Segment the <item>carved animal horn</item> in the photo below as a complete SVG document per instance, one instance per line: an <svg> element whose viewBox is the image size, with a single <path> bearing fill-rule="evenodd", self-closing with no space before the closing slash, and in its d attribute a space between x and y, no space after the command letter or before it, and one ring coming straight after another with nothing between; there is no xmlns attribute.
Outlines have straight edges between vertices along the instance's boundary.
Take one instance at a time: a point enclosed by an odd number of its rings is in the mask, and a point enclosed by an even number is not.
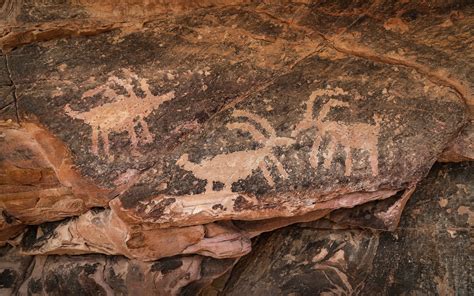
<svg viewBox="0 0 474 296"><path fill-rule="evenodd" d="M297 124L294 130L291 135L294 137L300 132L309 128L313 126L314 122L313 117L313 113L314 103L318 97L325 96L334 97L340 95L348 95L348 93L342 89L338 87L334 89L320 89L313 91L309 97L308 101L306 103L306 110L302 120ZM326 115L320 116L326 110L322 109L320 114L319 119L323 120L321 119ZM330 106L328 101L323 108L329 109Z"/></svg>
<svg viewBox="0 0 474 296"><path fill-rule="evenodd" d="M111 81L112 82L125 89L130 97L136 97L136 96L133 90L132 80L129 76L125 79L118 78L117 76L112 76L109 78L108 85ZM111 88L109 87L108 87L109 89Z"/></svg>
<svg viewBox="0 0 474 296"><path fill-rule="evenodd" d="M81 117L79 112L72 109L71 108L69 104L66 104L64 108L64 109L66 113L67 114L71 117L79 119L82 119L79 117Z"/></svg>
<svg viewBox="0 0 474 296"><path fill-rule="evenodd" d="M250 119L254 121L260 125L263 129L269 133L272 138L276 137L276 132L269 122L264 118L250 112L242 110L235 110L232 115L235 117L245 117Z"/></svg>
<svg viewBox="0 0 474 296"><path fill-rule="evenodd" d="M248 123L243 123L237 122L239 123L230 123L225 126L229 129L237 129L241 130L245 132L249 132L256 141L262 143L266 140L265 136L252 125Z"/></svg>
<svg viewBox="0 0 474 296"><path fill-rule="evenodd" d="M291 135L293 137L297 135L300 132L309 128L313 126L313 109L314 103L318 95L317 91L313 91L315 92L312 92L308 100L305 104L306 104L306 108L305 113L302 120L297 124Z"/></svg>

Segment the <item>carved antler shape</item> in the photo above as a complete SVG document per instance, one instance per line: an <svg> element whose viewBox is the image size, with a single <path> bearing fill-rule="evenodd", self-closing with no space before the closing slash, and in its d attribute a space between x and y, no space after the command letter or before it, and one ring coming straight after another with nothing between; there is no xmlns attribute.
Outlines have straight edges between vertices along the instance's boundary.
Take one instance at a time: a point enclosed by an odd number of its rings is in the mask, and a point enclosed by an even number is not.
<svg viewBox="0 0 474 296"><path fill-rule="evenodd" d="M235 110L232 115L235 117L244 117L249 119L257 123L269 134L271 138L275 138L277 136L276 132L269 122L264 118L256 114L248 112L249 111L239 110Z"/></svg>
<svg viewBox="0 0 474 296"><path fill-rule="evenodd" d="M340 95L347 95L347 92L340 88L336 87L335 89L319 89L312 92L305 104L306 108L305 113L302 120L297 124L294 130L291 135L294 137L300 132L309 128L314 127L316 121L313 119L314 105L316 99L322 96L334 97ZM350 106L346 103L338 100L330 99L325 105L326 108L333 106ZM320 114L319 119L321 120L325 115Z"/></svg>
<svg viewBox="0 0 474 296"><path fill-rule="evenodd" d="M276 132L267 120L255 114L242 110L235 110L232 115L234 117L244 117L249 119L255 122L261 126L269 135L269 137L267 137L261 132L253 125L247 122L243 123L239 122L233 123L229 123L225 126L229 129L236 129L244 131L249 132L256 141L260 143L264 143L268 138L276 138Z"/></svg>
<svg viewBox="0 0 474 296"><path fill-rule="evenodd" d="M93 89L86 91L82 96L82 98L92 97L93 96L102 93L106 98L117 100L117 98L123 98L123 96L118 94L113 88L114 84L125 89L129 97L137 97L133 89L133 78L140 83L140 85L146 96L152 96L148 83L144 80L140 80L138 76L135 73L128 69L123 69L122 71L125 75L126 78L120 78L116 76L110 76L105 84L97 87Z"/></svg>

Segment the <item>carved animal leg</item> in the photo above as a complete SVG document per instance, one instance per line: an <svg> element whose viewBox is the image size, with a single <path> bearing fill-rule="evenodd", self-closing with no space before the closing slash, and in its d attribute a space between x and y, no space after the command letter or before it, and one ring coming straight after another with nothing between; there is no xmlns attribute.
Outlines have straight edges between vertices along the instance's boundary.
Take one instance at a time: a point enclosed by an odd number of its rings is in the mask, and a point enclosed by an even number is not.
<svg viewBox="0 0 474 296"><path fill-rule="evenodd" d="M213 181L211 180L207 180L206 186L205 188L205 192L212 192L213 190Z"/></svg>
<svg viewBox="0 0 474 296"><path fill-rule="evenodd" d="M321 142L321 137L318 135L317 135L315 140L311 149L310 156L309 160L311 165L313 168L317 168L318 164L318 155L319 149Z"/></svg>
<svg viewBox="0 0 474 296"><path fill-rule="evenodd" d="M279 160L273 155L268 155L268 156L270 159L275 165L282 178L287 179L289 175L288 174Z"/></svg>
<svg viewBox="0 0 474 296"><path fill-rule="evenodd" d="M345 176L350 176L352 172L352 160L351 147L347 146L344 148L346 154L345 165Z"/></svg>
<svg viewBox="0 0 474 296"><path fill-rule="evenodd" d="M136 133L133 124L132 126L128 128L128 132L130 137L130 139L132 146L132 150L136 150L138 146L138 141Z"/></svg>
<svg viewBox="0 0 474 296"><path fill-rule="evenodd" d="M275 184L272 178L269 170L268 170L264 161L262 161L259 165L259 167L262 171L264 176L268 183L270 187L274 187Z"/></svg>
<svg viewBox="0 0 474 296"><path fill-rule="evenodd" d="M148 125L144 119L140 117L139 121L141 125L143 130L143 134L145 135L145 139L144 142L147 143L151 143L153 139L153 137L151 133L150 133Z"/></svg>
<svg viewBox="0 0 474 296"><path fill-rule="evenodd" d="M330 169L332 160L333 159L333 155L335 151L336 147L336 143L333 142L335 141L330 141L328 146L324 161L324 166L326 169Z"/></svg>
<svg viewBox="0 0 474 296"><path fill-rule="evenodd" d="M373 147L375 148L369 150L370 156L370 161L372 173L373 176L377 176L379 174L378 167L378 154L377 147Z"/></svg>
<svg viewBox="0 0 474 296"><path fill-rule="evenodd" d="M99 131L97 128L93 127L92 130L92 134L91 138L92 142L92 146L91 149L93 154L98 155L99 155L99 147L98 145Z"/></svg>
<svg viewBox="0 0 474 296"><path fill-rule="evenodd" d="M105 154L108 156L110 156L109 150L110 150L109 140L108 136L109 136L108 132L101 132L101 136L103 141L104 149Z"/></svg>

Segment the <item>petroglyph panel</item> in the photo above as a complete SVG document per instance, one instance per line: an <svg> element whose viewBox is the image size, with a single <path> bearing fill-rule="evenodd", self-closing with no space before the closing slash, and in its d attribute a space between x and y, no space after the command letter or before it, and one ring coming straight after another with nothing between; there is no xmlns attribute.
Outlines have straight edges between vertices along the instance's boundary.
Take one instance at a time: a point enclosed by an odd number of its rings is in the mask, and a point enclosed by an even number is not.
<svg viewBox="0 0 474 296"><path fill-rule="evenodd" d="M18 48L9 55L10 76L16 83L19 115L22 119L36 121L62 140L71 152L74 166L79 173L102 187L116 188L118 184L127 184L111 205L125 220L159 222L164 227L181 224L192 225L223 219L257 219L302 215L310 211L354 206L375 199L383 199L412 187L426 172L466 123L465 92L445 76L398 57L384 55L394 43L388 43L381 58L373 58L373 52L355 47L342 47L348 39L330 39L337 47L328 47L324 37L310 32L316 30L329 35L350 24L356 38L374 31L365 27L370 22L355 23L357 15L323 15L309 6L295 5L284 13L278 11L282 18L294 13L296 22L282 22L261 11L275 13L275 5L244 8L206 9L183 14L173 19L165 15L147 23L138 31L112 31L94 36L53 40ZM388 36L390 41L403 38L389 28L386 33L371 36ZM340 12L340 6L329 7Z"/></svg>
<svg viewBox="0 0 474 296"><path fill-rule="evenodd" d="M290 215L303 214L310 210L330 209L355 206L374 199L383 199L412 187L428 170L445 145L466 122L462 100L454 93L406 69L350 57L334 60L317 56L308 59L258 92L250 94L246 99L217 114L207 124L204 130L190 137L160 168L162 174L158 180L147 174L114 204L114 209L130 217L130 221L146 221L168 225L204 223L223 218L251 220L258 215L259 219ZM139 200L148 207L136 203L144 189L152 198ZM441 94L444 98L436 103L426 98ZM411 84L409 94L405 87L407 77Z"/></svg>

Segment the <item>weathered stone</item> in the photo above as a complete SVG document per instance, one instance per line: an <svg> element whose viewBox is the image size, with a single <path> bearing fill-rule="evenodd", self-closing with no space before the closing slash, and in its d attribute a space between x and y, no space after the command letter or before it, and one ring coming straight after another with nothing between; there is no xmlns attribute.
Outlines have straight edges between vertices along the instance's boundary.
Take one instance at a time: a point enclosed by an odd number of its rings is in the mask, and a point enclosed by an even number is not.
<svg viewBox="0 0 474 296"><path fill-rule="evenodd" d="M457 57L465 51L462 29L471 26L468 16L448 31L459 44L458 52L440 42L438 51L424 51L428 39L420 38L419 45L408 48L417 55L414 62L391 61L387 54L395 44L410 45L402 34L392 32L397 21L383 25L377 18L362 18L368 15L387 15L410 8L397 4L388 11L377 4L358 6L353 14L338 13L349 7L290 5L288 12L282 13L277 6L263 4L188 12L172 18L159 14L138 32L116 31L85 38L59 39L19 48L8 55L10 76L15 85L20 117L24 120L37 120L70 147L77 169L100 186L111 187L122 176L134 172L141 172L136 185L112 202L112 207L127 222L160 223L161 227L201 224L223 219L250 220L299 215L315 210L354 206L375 199L385 198L417 182L427 171L437 157L457 135L467 120L463 104L470 101L468 63L459 63ZM436 57L449 54L453 57L447 61L459 71L459 79L444 80L419 65L428 53ZM348 37L339 33L341 28L355 36L372 40L371 46L380 45L378 56L371 51L347 49ZM430 30L428 24L450 17L421 5L434 18L421 20L423 29ZM315 26L330 18L336 20L335 25ZM284 20L297 12L298 18L292 23ZM379 41L394 37L394 42L384 44ZM443 71L448 64L433 64ZM119 60L113 58L118 53L123 57ZM282 17L271 17L278 12Z"/></svg>
<svg viewBox="0 0 474 296"><path fill-rule="evenodd" d="M458 138L450 145L445 149L438 159L438 161L443 162L449 162L474 161L474 124L472 120L461 132Z"/></svg>
<svg viewBox="0 0 474 296"><path fill-rule="evenodd" d="M399 229L391 233L351 229L318 229L323 223L307 223L279 230L271 234L265 234L260 237L252 253L239 261L234 270L223 295L320 295L338 294L377 295L408 294L469 295L473 293L472 278L472 264L470 264L471 234L473 224L474 186L472 179L474 172L474 165L467 163L457 164L436 165L428 177L422 183L409 201L402 218Z"/></svg>
<svg viewBox="0 0 474 296"><path fill-rule="evenodd" d="M51 254L81 254L66 274L51 277L66 279L87 273L79 260L111 259L103 256L82 255L89 253L127 256L124 262L149 261L180 254L195 255L182 265L194 271L188 276L182 269L168 277L160 277L161 291L143 289L143 293L174 293L195 294L230 267L236 259L250 251L250 237L303 221L305 226L325 228L317 242L340 241L347 233L353 239L340 249L353 255L340 270L352 276L345 279L328 275L346 292L364 282L361 276L372 274L364 267L378 257L369 251L377 248L372 231L395 230L407 200L435 162L473 160L474 82L473 78L474 6L466 1L283 1L211 0L200 1L82 0L0 0L0 213L0 244L20 244L24 256L47 254L56 261L69 260ZM77 288L57 288L61 292L110 293L103 280L93 282L81 275ZM309 238L313 230L297 230L288 236ZM43 271L56 275L58 266L53 264ZM328 271L322 266L314 275L323 277ZM362 258L367 258L366 265L352 268ZM206 262L208 271L194 272ZM95 271L89 275L102 280L104 276ZM60 292L42 289L39 293L52 294ZM200 255L231 260L202 259ZM358 226L369 230L346 230ZM129 280L124 295L133 286Z"/></svg>
<svg viewBox="0 0 474 296"><path fill-rule="evenodd" d="M250 251L250 242L246 235L238 230L215 224L199 225L187 227L160 229L135 226L131 227L123 222L110 210L99 211L91 210L85 214L67 221L38 227L31 227L25 234L22 240L22 253L27 255L44 254L76 254L99 253L111 255L124 255L130 258L146 261L150 261L181 254L200 254L217 258L239 257L246 254Z"/></svg>
<svg viewBox="0 0 474 296"><path fill-rule="evenodd" d="M365 75L374 74L368 80L371 84L352 86L350 81L363 79L352 74L345 87L343 77L350 68L363 68L365 64L351 58L333 61L329 64L319 58L307 59L305 66L296 66L293 72L274 82L275 91L270 88L249 98L231 110L223 112L211 120L200 135L192 138L172 157L166 160L161 178L155 181L140 182L111 205L115 211L122 211L137 221L158 223L171 226L200 224L226 218L248 220L303 214L309 211L350 207L376 199L386 198L416 182L425 174L431 165L464 123L463 115L456 119L450 134L436 135L439 129L433 120L429 125L434 128L429 131L426 122L434 119L433 114L442 116L436 119L447 126L449 121L444 116L453 116L456 112L443 115L437 111L428 111L426 118L417 111L412 114L409 108L401 110L393 107L389 101L393 98L390 94L384 95L383 90L389 87L378 78L410 74L400 70L396 72L382 65L363 71ZM368 113L377 115L375 123L367 123L362 120ZM308 79L305 84L290 83L293 77ZM325 72L338 77L337 81L319 74ZM369 93L375 94L374 86L378 86L379 98L370 97ZM416 132L423 125L427 138ZM270 110L287 110L285 116L279 116L280 112ZM148 209L137 201L144 201L152 207ZM157 191L159 184L166 184L164 190ZM318 106L318 115L313 115L314 106ZM280 137L272 126L279 127ZM149 191L145 200L139 197ZM324 120L331 113L334 119ZM397 122L404 122L405 131ZM293 93L289 101L283 98ZM413 85L411 95L417 93ZM352 107L344 98L352 100ZM221 188L215 188L216 183L222 184ZM428 107L420 104L416 109ZM153 193L162 191L154 198ZM344 159L344 164L340 164L339 159ZM423 148L416 146L423 143ZM453 95L452 102L457 100Z"/></svg>
<svg viewBox="0 0 474 296"><path fill-rule="evenodd" d="M0 66L0 118L11 121L17 121L15 104L13 83L10 78L8 68L7 57L0 52L0 61L1 59Z"/></svg>
<svg viewBox="0 0 474 296"><path fill-rule="evenodd" d="M18 49L11 54L12 76L16 82L21 116L35 117L69 146L80 172L102 186L109 186L128 170L143 171L137 184L111 204L120 216L129 216L129 221L160 223L162 227L202 224L222 219L250 220L302 214L319 209L349 207L375 199L386 198L422 177L440 153L457 134L465 122L462 99L449 88L432 83L429 76L420 75L412 70L345 55L323 45L321 38L311 41L319 49L307 58L291 47L293 43L306 35L289 36L280 27L256 13L254 22L248 22L248 11L228 10L206 11L206 16L191 14L175 19L151 23L141 32L118 37L118 33L102 34L83 43L80 39L59 40ZM226 51L225 43L216 38L235 25L244 27L243 39L228 39L234 46L243 50L237 54ZM281 39L285 47L266 45L251 38L253 31L265 24L274 29L260 33ZM263 65L249 62L265 58L265 46L289 55L288 63L273 59ZM191 52L207 49L207 55L196 56L193 65L186 64L176 52ZM119 62L111 57L118 51L125 56ZM145 49L154 47L158 51L151 55ZM38 76L50 83L38 85ZM222 33L206 30L210 28L222 28ZM289 69L275 77L276 69ZM136 50L132 52L127 49L132 41ZM35 66L24 62L35 59ZM397 108L401 104L408 104L404 109ZM50 71L51 62L57 70Z"/></svg>
<svg viewBox="0 0 474 296"><path fill-rule="evenodd" d="M186 290L192 289L198 293L201 285L211 281L225 272L233 265L233 261L215 260L200 256L189 256L168 258L152 262L143 262L135 260L130 260L120 256L89 255L85 256L18 256L15 249L10 247L1 248L0 266L0 295L180 295Z"/></svg>
<svg viewBox="0 0 474 296"><path fill-rule="evenodd" d="M117 190L112 191L97 187L90 181L82 177L75 171L66 147L45 129L33 124L23 123L21 127L14 123L2 122L0 126L0 150L2 154L0 160L0 209L2 213L2 217L0 242L17 233L14 229L20 229L18 224L38 224L49 221L54 221L84 213L89 208L99 206L106 206L109 199L120 190L121 186L117 186Z"/></svg>

